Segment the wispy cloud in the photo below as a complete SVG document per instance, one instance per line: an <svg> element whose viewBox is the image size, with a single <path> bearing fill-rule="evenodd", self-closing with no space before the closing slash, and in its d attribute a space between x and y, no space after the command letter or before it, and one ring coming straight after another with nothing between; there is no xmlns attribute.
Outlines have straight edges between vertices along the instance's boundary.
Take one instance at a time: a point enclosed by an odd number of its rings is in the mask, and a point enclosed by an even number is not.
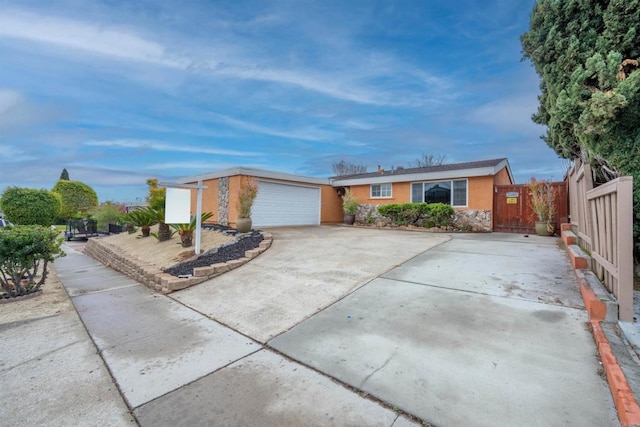
<svg viewBox="0 0 640 427"><path fill-rule="evenodd" d="M262 155L264 153L222 149L216 148L209 148L201 146L195 146L183 145L178 142L172 144L162 142L142 140L116 139L114 140L92 141L85 142L86 146L93 146L115 148L138 149L172 152L179 152L203 154L249 157Z"/></svg>
<svg viewBox="0 0 640 427"><path fill-rule="evenodd" d="M151 63L180 68L186 65L183 61L167 56L166 48L159 43L147 40L129 31L57 17L41 15L29 12L17 10L2 10L2 25L0 25L0 37L6 37L59 46L83 51L93 54Z"/></svg>
<svg viewBox="0 0 640 427"><path fill-rule="evenodd" d="M311 127L290 131L274 129L269 127L252 123L225 115L215 113L211 113L212 117L219 122L224 123L235 128L254 133L279 137L290 139L323 142L336 142L337 139L342 136L340 133L323 130Z"/></svg>
<svg viewBox="0 0 640 427"><path fill-rule="evenodd" d="M339 100L375 106L416 106L435 102L443 97L451 96L451 85L444 79L404 63L396 58L380 53L361 57L360 66L353 57L348 64L336 63L321 70L301 64L284 65L283 61L273 61L279 55L266 55L254 51L248 41L232 36L233 50L211 42L205 46L199 41L187 38L173 41L174 47L143 36L133 31L103 23L86 22L14 9L0 10L3 17L0 27L0 37L24 40L45 45L55 45L87 54L165 67L207 75L214 78L228 78L273 83L293 87ZM342 53L339 57L362 56L353 51ZM380 85L380 79L389 80L387 88ZM334 52L324 52L329 58Z"/></svg>
<svg viewBox="0 0 640 427"><path fill-rule="evenodd" d="M5 133L12 131L27 129L31 127L35 124L48 121L55 117L57 113L53 108L42 106L29 101L25 96L16 90L0 89L0 132Z"/></svg>

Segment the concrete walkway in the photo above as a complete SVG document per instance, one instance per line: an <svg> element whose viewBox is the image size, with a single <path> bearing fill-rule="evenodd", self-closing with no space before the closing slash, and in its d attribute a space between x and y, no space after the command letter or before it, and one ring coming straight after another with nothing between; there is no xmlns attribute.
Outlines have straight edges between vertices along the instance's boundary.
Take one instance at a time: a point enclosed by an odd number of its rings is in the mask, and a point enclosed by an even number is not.
<svg viewBox="0 0 640 427"><path fill-rule="evenodd" d="M114 424L131 422L122 398L140 426L213 425L354 425L409 426L419 419L437 426L554 425L619 426L607 384L599 375L600 368L575 279L558 239L499 234L453 236L337 227L275 229L273 248L244 267L193 288L166 296L157 294L73 250L54 265L121 395L105 389L105 368L98 363L99 386ZM54 378L62 361L43 367L42 378ZM55 418L50 411L48 418L50 425L64 425L74 418ZM75 354L80 367L85 360L97 361L97 354ZM43 342L59 338L64 331L54 327ZM76 315L65 328L76 330L80 324ZM82 368L77 378L92 379Z"/></svg>

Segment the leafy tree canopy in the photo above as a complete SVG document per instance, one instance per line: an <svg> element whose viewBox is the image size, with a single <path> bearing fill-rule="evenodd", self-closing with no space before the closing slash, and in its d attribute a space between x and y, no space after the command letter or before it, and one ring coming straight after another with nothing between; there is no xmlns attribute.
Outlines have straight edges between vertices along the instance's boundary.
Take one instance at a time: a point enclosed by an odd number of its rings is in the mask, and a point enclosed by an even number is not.
<svg viewBox="0 0 640 427"><path fill-rule="evenodd" d="M79 213L84 216L90 210L98 205L98 198L96 192L88 185L78 181L59 180L51 190L60 195L62 206L59 217L65 220L76 217Z"/></svg>
<svg viewBox="0 0 640 427"><path fill-rule="evenodd" d="M18 225L33 225L50 226L58 215L61 208L61 203L59 197L49 191L42 189L34 189L14 187L8 187L0 199L0 207L6 216L9 222Z"/></svg>
<svg viewBox="0 0 640 427"><path fill-rule="evenodd" d="M146 182L149 188L148 187L149 192L146 198L149 207L153 209L165 209L166 189L158 187L158 180L154 178L148 178Z"/></svg>
<svg viewBox="0 0 640 427"><path fill-rule="evenodd" d="M601 183L620 175L632 175L634 179L634 197L636 245L640 232L640 0L538 0L531 15L529 31L521 36L524 57L530 59L541 78L538 112L532 117L535 122L547 126L547 133L542 139L562 157L569 159L579 158L592 164Z"/></svg>
<svg viewBox="0 0 640 427"><path fill-rule="evenodd" d="M343 176L363 173L367 173L367 166L363 164L357 164L344 161L346 160L341 160L341 161L333 163L331 167L333 172L335 176Z"/></svg>

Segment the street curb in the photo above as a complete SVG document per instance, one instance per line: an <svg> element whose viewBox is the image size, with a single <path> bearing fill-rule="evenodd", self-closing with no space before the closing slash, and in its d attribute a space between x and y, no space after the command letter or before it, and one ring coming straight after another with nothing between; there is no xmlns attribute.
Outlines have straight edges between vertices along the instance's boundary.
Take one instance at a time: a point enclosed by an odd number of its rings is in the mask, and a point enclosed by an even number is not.
<svg viewBox="0 0 640 427"><path fill-rule="evenodd" d="M570 230L570 225L562 223L561 232L567 254L571 260L588 315L597 350L600 356L612 397L617 411L618 417L622 427L640 427L640 407L634 396L623 372L600 325L601 321L617 322L617 311L606 298L599 298L587 278L590 270L585 271L583 266L590 264L586 261L582 262L576 262L575 258L576 251L571 241L574 235Z"/></svg>
<svg viewBox="0 0 640 427"><path fill-rule="evenodd" d="M591 319L590 323L598 351L600 355L610 389L622 427L636 427L640 426L640 408L633 394L624 374L617 361L606 337L600 326L600 321Z"/></svg>

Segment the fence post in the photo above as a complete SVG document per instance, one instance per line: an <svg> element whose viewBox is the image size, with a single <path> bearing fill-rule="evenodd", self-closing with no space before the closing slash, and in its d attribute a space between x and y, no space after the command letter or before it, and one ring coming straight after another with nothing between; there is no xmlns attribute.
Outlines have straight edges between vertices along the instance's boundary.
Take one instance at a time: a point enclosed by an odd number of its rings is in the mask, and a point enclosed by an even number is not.
<svg viewBox="0 0 640 427"><path fill-rule="evenodd" d="M619 179L617 195L618 211L617 226L618 248L617 246L618 262L618 282L620 295L618 296L619 310L619 320L627 322L633 322L633 233L628 227L633 224L633 181L631 177L623 177Z"/></svg>

